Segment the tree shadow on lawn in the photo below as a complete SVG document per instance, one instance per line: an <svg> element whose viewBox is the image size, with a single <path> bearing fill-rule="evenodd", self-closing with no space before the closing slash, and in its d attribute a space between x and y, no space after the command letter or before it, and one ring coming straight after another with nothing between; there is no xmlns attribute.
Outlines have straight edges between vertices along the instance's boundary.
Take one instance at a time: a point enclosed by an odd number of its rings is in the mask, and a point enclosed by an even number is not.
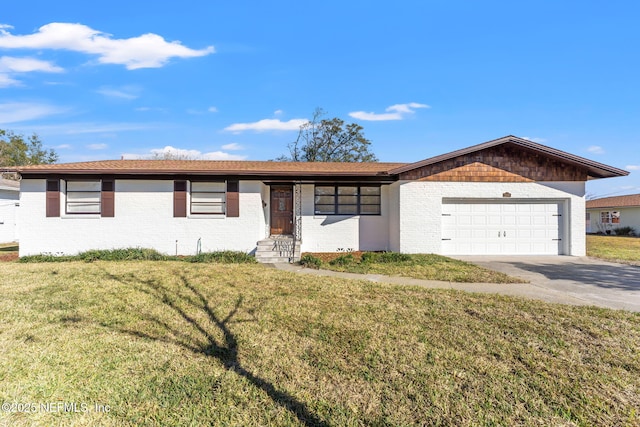
<svg viewBox="0 0 640 427"><path fill-rule="evenodd" d="M223 318L215 313L203 293L191 283L181 274L180 279L185 289L189 290L190 296L181 295L165 286L154 280L142 280L131 274L130 278L115 275L103 270L108 277L123 284L127 285L150 296L166 307L185 323L206 338L206 343L199 345L188 335L155 316L140 314L142 318L164 328L171 333L173 337L154 335L145 332L124 328L115 328L118 332L127 334L135 337L153 340L180 346L197 354L203 354L219 361L225 369L247 379L252 384L266 393L274 402L293 413L301 423L307 426L326 426L330 425L314 414L301 402L286 392L279 390L270 382L252 373L241 365L238 355L238 341L228 325L235 323L245 322L249 320L233 320L243 302L243 297L239 296L230 312ZM182 306L202 311L206 316L208 322L200 320L189 314ZM223 340L218 340L214 335L216 329L223 334ZM247 311L253 316L255 308Z"/></svg>

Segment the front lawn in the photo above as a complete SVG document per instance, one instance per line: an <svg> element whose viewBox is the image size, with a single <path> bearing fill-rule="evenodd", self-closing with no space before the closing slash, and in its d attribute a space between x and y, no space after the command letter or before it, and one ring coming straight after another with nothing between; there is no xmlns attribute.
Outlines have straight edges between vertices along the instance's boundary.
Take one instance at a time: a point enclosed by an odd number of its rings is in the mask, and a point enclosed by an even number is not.
<svg viewBox="0 0 640 427"><path fill-rule="evenodd" d="M413 255L390 252L383 253L369 252L354 252L350 253L315 253L303 254L303 265L317 268L354 273L367 273L409 277L418 279L473 283L523 283L522 279L513 277L466 262L434 254L419 254ZM311 263L304 262L311 259ZM314 257L309 258L304 255Z"/></svg>
<svg viewBox="0 0 640 427"><path fill-rule="evenodd" d="M640 238L636 237L615 236L595 235L587 235L587 255L609 261L625 263L629 264L640 265Z"/></svg>
<svg viewBox="0 0 640 427"><path fill-rule="evenodd" d="M162 261L77 262L0 265L0 322L0 402L8 404L0 414L0 425L243 425L636 425L640 424L640 314L589 307L564 306L507 297L298 275L256 265L203 264Z"/></svg>

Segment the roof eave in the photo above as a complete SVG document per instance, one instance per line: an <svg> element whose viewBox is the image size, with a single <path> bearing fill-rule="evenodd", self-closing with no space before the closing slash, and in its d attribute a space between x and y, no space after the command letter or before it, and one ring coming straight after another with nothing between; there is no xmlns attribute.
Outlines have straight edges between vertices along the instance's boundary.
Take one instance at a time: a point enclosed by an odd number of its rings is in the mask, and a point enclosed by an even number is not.
<svg viewBox="0 0 640 427"><path fill-rule="evenodd" d="M305 178L312 177L342 176L349 177L369 177L392 178L387 172L374 171L372 172L360 172L318 171L310 172L290 171L261 171L239 170L225 170L221 171L209 170L182 170L148 169L143 170L137 169L85 169L81 170L75 169L64 169L37 169L17 170L22 176L35 175L136 175L144 176L147 175L164 175L171 176L196 175L200 176L204 175L225 176L249 176L262 177L285 176Z"/></svg>

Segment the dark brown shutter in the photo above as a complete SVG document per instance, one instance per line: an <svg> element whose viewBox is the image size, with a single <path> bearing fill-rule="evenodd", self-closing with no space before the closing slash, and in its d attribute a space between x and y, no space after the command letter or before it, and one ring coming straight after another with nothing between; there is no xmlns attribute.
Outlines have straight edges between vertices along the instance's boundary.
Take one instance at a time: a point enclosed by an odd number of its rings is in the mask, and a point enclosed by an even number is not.
<svg viewBox="0 0 640 427"><path fill-rule="evenodd" d="M101 217L114 217L114 180L102 180L101 195Z"/></svg>
<svg viewBox="0 0 640 427"><path fill-rule="evenodd" d="M227 181L226 206L226 217L239 217L239 181Z"/></svg>
<svg viewBox="0 0 640 427"><path fill-rule="evenodd" d="M173 211L174 209L173 216L176 217L187 217L187 212L186 193L187 185L186 181L174 181L174 186Z"/></svg>
<svg viewBox="0 0 640 427"><path fill-rule="evenodd" d="M57 179L53 180L46 180L46 217L60 217L60 181Z"/></svg>

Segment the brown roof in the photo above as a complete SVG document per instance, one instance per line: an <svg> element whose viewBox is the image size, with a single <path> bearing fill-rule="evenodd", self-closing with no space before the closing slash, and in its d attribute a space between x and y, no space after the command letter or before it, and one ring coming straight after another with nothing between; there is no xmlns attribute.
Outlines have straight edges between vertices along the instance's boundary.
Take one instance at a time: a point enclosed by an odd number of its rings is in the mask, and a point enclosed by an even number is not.
<svg viewBox="0 0 640 427"><path fill-rule="evenodd" d="M595 208L603 208L626 207L636 207L640 206L640 194L631 194L633 195L628 195L609 197L602 198L586 201L586 209Z"/></svg>
<svg viewBox="0 0 640 427"><path fill-rule="evenodd" d="M361 176L369 176L386 175L389 170L404 165L404 163L387 163L375 162L357 163L335 162L287 162L265 161L219 161L197 160L107 160L73 163L20 166L11 169L24 175L48 173L69 174L134 174L138 175L161 174L214 174L237 175L304 175L321 176L326 175Z"/></svg>
<svg viewBox="0 0 640 427"><path fill-rule="evenodd" d="M497 139L427 159L414 163L406 164L390 171L391 174L397 174L405 172L475 152L488 148L504 144L513 144L525 149L540 153L563 162L572 164L580 167L586 169L590 178L603 178L621 176L626 176L630 172L581 157L521 138L510 135Z"/></svg>
<svg viewBox="0 0 640 427"><path fill-rule="evenodd" d="M512 135L501 138L417 162L413 163L390 163L372 162L358 163L336 162L288 162L266 161L218 161L196 160L112 160L57 164L21 166L5 169L11 171L17 171L23 175L36 174L110 174L145 175L211 175L319 177L337 176L350 177L393 177L408 171L502 144L513 144L522 149L536 152L559 161L577 166L586 170L589 178L602 178L629 175L627 171L593 161L520 138Z"/></svg>

